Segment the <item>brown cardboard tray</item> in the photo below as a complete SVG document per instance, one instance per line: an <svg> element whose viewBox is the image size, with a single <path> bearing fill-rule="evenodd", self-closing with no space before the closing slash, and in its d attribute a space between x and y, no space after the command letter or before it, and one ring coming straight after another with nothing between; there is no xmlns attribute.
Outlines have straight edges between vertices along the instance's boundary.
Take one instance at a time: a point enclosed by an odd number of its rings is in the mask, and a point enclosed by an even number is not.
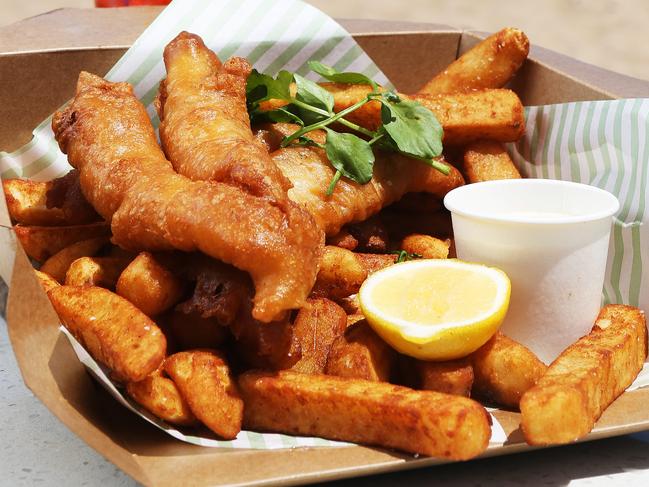
<svg viewBox="0 0 649 487"><path fill-rule="evenodd" d="M92 447L138 481L150 485L297 484L430 466L444 462L430 458L419 458L380 449L357 446L336 448L301 448L274 451L210 449L182 443L161 432L117 404L89 376L58 329L58 319L45 296L22 249L18 248L11 278L7 315L10 339L26 385L66 425ZM82 9L58 10L0 29L0 150L12 151L29 141L32 128L72 96L78 72L83 69L103 75L161 10L154 7L141 8L88 10ZM482 37L479 33L464 32L447 26L393 22L345 20L341 22L402 92L413 91ZM512 85L526 105L628 97L649 97L649 83L601 69L534 46L531 55ZM649 429L649 388L625 393L607 409L586 441ZM509 439L503 447L491 447L483 456L493 456L528 450L519 428L519 413L495 411ZM10 225L4 200L0 197L0 225Z"/></svg>

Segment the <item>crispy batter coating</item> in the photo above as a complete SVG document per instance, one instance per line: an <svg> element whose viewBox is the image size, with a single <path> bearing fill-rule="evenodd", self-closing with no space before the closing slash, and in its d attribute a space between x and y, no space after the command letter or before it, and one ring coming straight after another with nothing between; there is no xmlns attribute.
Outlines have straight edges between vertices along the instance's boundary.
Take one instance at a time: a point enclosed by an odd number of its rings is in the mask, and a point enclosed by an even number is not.
<svg viewBox="0 0 649 487"><path fill-rule="evenodd" d="M152 127L144 108L134 95L129 83L111 83L83 71L80 75L75 100L63 111L54 115L53 128L61 149L68 154L69 162L79 170L82 190L87 199L106 220L111 221L114 243L129 250L198 250L250 273L256 290L253 313L258 320L270 321L287 310L301 306L315 280L321 248L322 235L311 228L295 228L293 216L271 201L245 192L241 188L213 181L193 181L175 172L159 147Z"/></svg>
<svg viewBox="0 0 649 487"><path fill-rule="evenodd" d="M338 182L332 196L326 196L327 187L336 172L329 162L324 150L316 147L305 147L291 146L272 152L273 160L294 186L287 193L292 200L304 206L314 217L318 225L329 236L336 235L344 224L363 221L377 213L386 206L398 200L407 192L429 192L441 198L450 190L465 183L458 170L449 165L451 173L447 176L420 161L413 160L399 154L377 153L372 180L366 184L360 184L343 177ZM298 128L289 124L275 124L266 128L288 136ZM308 134L312 139L320 143L324 143L325 135L320 131L315 131Z"/></svg>
<svg viewBox="0 0 649 487"><path fill-rule="evenodd" d="M194 180L214 180L240 187L248 193L268 198L284 206L288 203L286 192L290 184L270 158L266 149L252 133L246 106L246 81L251 69L250 64L243 58L233 58L222 64L216 55L207 48L199 36L182 31L164 50L164 59L168 77L163 81L157 101L157 107L160 119L160 136L163 147L170 161L178 172ZM298 223L309 224L308 216L304 215L305 221Z"/></svg>

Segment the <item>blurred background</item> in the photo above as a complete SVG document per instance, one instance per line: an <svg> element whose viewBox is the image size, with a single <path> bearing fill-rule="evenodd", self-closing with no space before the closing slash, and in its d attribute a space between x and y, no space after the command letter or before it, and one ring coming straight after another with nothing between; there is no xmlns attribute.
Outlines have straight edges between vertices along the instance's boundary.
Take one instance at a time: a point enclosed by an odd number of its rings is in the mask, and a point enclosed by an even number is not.
<svg viewBox="0 0 649 487"><path fill-rule="evenodd" d="M649 80L649 55L647 47L647 29L649 25L649 0L426 0L308 0L313 4L333 17L402 20L437 23L478 30L495 31L505 26L515 26L524 30L534 44L549 48L587 62L638 78ZM96 0L1 0L0 27L21 19L61 7L93 7ZM127 0L98 0L104 2L126 3ZM132 3L145 3L147 0L131 0ZM158 3L162 0L148 0Z"/></svg>

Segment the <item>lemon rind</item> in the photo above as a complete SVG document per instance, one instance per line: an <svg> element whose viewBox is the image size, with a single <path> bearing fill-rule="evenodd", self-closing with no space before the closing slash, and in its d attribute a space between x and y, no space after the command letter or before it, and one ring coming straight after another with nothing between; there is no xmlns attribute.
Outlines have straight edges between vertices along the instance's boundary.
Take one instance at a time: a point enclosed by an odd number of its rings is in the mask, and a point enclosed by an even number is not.
<svg viewBox="0 0 649 487"><path fill-rule="evenodd" d="M403 339L418 345L431 343L436 338L466 327L490 328L494 327L496 331L505 317L511 292L511 283L507 275L500 269L484 265L453 259L435 260L431 259L424 261L414 261L397 264L379 271L368 278L362 286L359 292L359 298L361 310L366 317L381 322L381 327L389 329L400 335ZM494 303L490 308L476 317L466 320L436 324L417 323L396 317L387 315L379 311L372 310L365 306L363 296L369 294L377 283L382 282L380 276L405 272L406 267L419 266L441 267L446 265L453 260L454 264L464 267L479 268L481 272L495 276L497 287ZM497 325L490 323L494 320L499 321Z"/></svg>

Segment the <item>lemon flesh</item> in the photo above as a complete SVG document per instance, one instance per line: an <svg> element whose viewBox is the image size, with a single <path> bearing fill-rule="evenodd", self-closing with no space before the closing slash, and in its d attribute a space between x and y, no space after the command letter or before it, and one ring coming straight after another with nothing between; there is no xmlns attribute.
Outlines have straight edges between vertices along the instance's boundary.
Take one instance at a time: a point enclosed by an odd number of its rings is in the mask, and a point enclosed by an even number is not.
<svg viewBox="0 0 649 487"><path fill-rule="evenodd" d="M363 285L359 293L360 306L369 323L382 338L399 352L425 360L449 360L466 356L484 344L500 327L508 309L511 286L506 273L494 268L453 259L431 260L412 261L389 267L370 276Z"/></svg>

